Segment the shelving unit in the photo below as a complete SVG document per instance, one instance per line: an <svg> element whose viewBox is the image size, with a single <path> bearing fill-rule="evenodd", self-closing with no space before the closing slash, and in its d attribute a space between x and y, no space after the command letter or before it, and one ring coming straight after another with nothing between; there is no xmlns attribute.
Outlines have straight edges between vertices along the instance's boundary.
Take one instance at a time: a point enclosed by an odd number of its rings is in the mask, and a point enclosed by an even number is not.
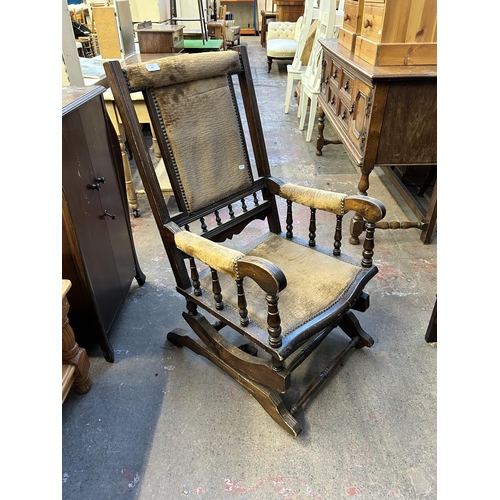
<svg viewBox="0 0 500 500"><path fill-rule="evenodd" d="M236 25L240 26L240 35L258 35L257 16L257 0L222 0L220 5L227 5L227 11L233 14Z"/></svg>

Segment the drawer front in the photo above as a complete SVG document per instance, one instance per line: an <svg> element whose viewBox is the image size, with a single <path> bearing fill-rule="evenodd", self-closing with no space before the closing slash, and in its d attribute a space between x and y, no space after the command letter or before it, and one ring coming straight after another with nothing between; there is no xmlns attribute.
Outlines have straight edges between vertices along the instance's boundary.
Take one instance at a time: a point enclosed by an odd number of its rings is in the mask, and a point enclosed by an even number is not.
<svg viewBox="0 0 500 500"><path fill-rule="evenodd" d="M340 80L340 94L346 102L350 102L352 98L353 87L356 80L354 76L344 69L343 69L341 73Z"/></svg>
<svg viewBox="0 0 500 500"><path fill-rule="evenodd" d="M361 35L362 36L376 43L380 43L382 38L383 24L385 4L381 3L367 3L365 6L362 18Z"/></svg>
<svg viewBox="0 0 500 500"><path fill-rule="evenodd" d="M360 20L361 12L358 15L358 2L352 1L345 1L344 10L344 16L343 27L347 29L356 33L359 33Z"/></svg>

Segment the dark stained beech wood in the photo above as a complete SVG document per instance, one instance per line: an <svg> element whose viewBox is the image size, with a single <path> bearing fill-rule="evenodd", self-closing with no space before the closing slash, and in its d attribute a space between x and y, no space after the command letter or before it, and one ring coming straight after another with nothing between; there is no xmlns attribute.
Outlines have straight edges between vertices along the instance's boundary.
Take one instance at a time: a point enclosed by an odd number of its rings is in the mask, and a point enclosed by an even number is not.
<svg viewBox="0 0 500 500"><path fill-rule="evenodd" d="M244 231L252 221L266 220L269 231L286 238L281 225L286 225L290 245L300 244L312 252L320 251L336 259L340 254L343 216L339 213L331 230L334 234L333 251L322 248L316 238L319 207L311 206L309 227L295 229L309 230L305 235L293 235L292 200L287 200L287 213L281 221L276 201L284 182L271 176L269 163L247 50L244 45L237 48L243 68L227 78L232 109L237 107L234 140L240 141L244 154L248 153L246 142L249 138L253 154L248 187L189 213L182 196L183 188L174 168L182 158L173 157L181 153L170 147L170 140L156 109L161 100L154 101L154 90L143 89L154 130L179 211L174 214L169 213L133 107L124 73L118 61L105 62L104 66L134 156L176 281L176 290L186 301L186 310L181 314L200 342L176 329L166 337L177 346L184 346L211 361L249 391L276 422L294 437L301 433L301 428L279 395L284 394L291 388L291 369L298 387L301 378L296 368L317 349L325 347L324 339L338 326L350 340L353 347L370 346L374 342L349 315L352 308L363 311L370 305L363 288L379 271L373 264L373 229L385 217L384 205L372 198L360 196L346 196L344 205L345 211L354 211L359 217L368 236L358 261L359 273L334 304L326 310L304 318L302 323L292 331L282 332L279 294L288 286L284 273L273 261L273 255L263 258L245 256L238 260L238 273L235 288L221 290L221 272L209 267L215 263L207 263L212 280L212 292L201 293L196 259L176 247L175 235L181 231L189 230L200 235L200 246L206 239L216 244L226 242ZM247 308L247 297L243 286L244 278L251 278L262 291L261 303L262 311L267 314L266 325L254 322ZM308 388L293 410L297 412L322 384L324 379L342 363L345 352L334 358L334 363L321 372L314 388ZM237 347L238 341L230 342L221 332L226 326L258 349L256 357ZM221 165L214 164L212 170L205 168L199 175L199 182L204 183L203 175L217 176ZM324 276L321 269L304 269L303 272L314 273L327 286L329 277ZM197 124L185 132L187 141L197 141ZM237 307L223 307L230 295L237 293ZM258 171L257 179L253 178L253 166ZM216 320L212 326L207 316ZM214 141L218 133L214 128ZM294 211L303 210L299 205Z"/></svg>

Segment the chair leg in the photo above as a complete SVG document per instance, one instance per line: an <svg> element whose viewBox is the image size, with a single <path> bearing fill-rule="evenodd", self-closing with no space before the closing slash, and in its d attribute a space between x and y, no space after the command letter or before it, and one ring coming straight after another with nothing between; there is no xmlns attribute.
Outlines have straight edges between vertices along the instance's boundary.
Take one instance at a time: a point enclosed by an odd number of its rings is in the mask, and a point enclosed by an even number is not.
<svg viewBox="0 0 500 500"><path fill-rule="evenodd" d="M294 74L289 72L287 76L287 83L285 95L285 114L288 114L289 108L292 92L294 80Z"/></svg>
<svg viewBox="0 0 500 500"><path fill-rule="evenodd" d="M309 96L306 94L304 86L302 86L300 99L299 104L299 111L298 116L300 119L299 126L299 130L303 130L304 128L307 111L307 107L309 100Z"/></svg>
<svg viewBox="0 0 500 500"><path fill-rule="evenodd" d="M306 135L306 142L310 142L312 137L312 133L315 121L317 109L317 105L318 95L316 94L312 94L311 97L311 102L309 112L309 116L308 127Z"/></svg>
<svg viewBox="0 0 500 500"><path fill-rule="evenodd" d="M271 70L272 62L272 58L268 56L267 58L268 70L268 74Z"/></svg>

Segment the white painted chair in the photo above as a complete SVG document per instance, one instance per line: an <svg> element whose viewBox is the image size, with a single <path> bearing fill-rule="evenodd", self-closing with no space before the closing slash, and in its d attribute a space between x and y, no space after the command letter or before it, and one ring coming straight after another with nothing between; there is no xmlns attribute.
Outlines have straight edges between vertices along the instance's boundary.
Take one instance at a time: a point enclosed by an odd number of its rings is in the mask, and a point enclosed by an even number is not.
<svg viewBox="0 0 500 500"><path fill-rule="evenodd" d="M288 114L289 106L292 94L292 91L295 80L299 80L301 75L305 70L306 66L303 63L303 59L304 51L313 19L317 19L319 15L319 8L313 8L317 0L305 0L305 5L303 17L303 26L301 30L297 48L292 64L287 64L287 83L285 95L285 114Z"/></svg>
<svg viewBox="0 0 500 500"><path fill-rule="evenodd" d="M320 14L318 20L318 24L312 49L308 64L305 70L301 75L301 84L298 117L300 118L299 127L299 131L304 129L308 103L310 99L310 103L308 126L306 136L306 141L310 143L317 111L317 106L322 68L322 49L318 40L338 36L338 29L342 26L343 20L343 6L344 0L340 0L339 9L342 5L342 15L339 14L339 10L330 9L330 3L334 4L334 0L321 0L320 7Z"/></svg>

